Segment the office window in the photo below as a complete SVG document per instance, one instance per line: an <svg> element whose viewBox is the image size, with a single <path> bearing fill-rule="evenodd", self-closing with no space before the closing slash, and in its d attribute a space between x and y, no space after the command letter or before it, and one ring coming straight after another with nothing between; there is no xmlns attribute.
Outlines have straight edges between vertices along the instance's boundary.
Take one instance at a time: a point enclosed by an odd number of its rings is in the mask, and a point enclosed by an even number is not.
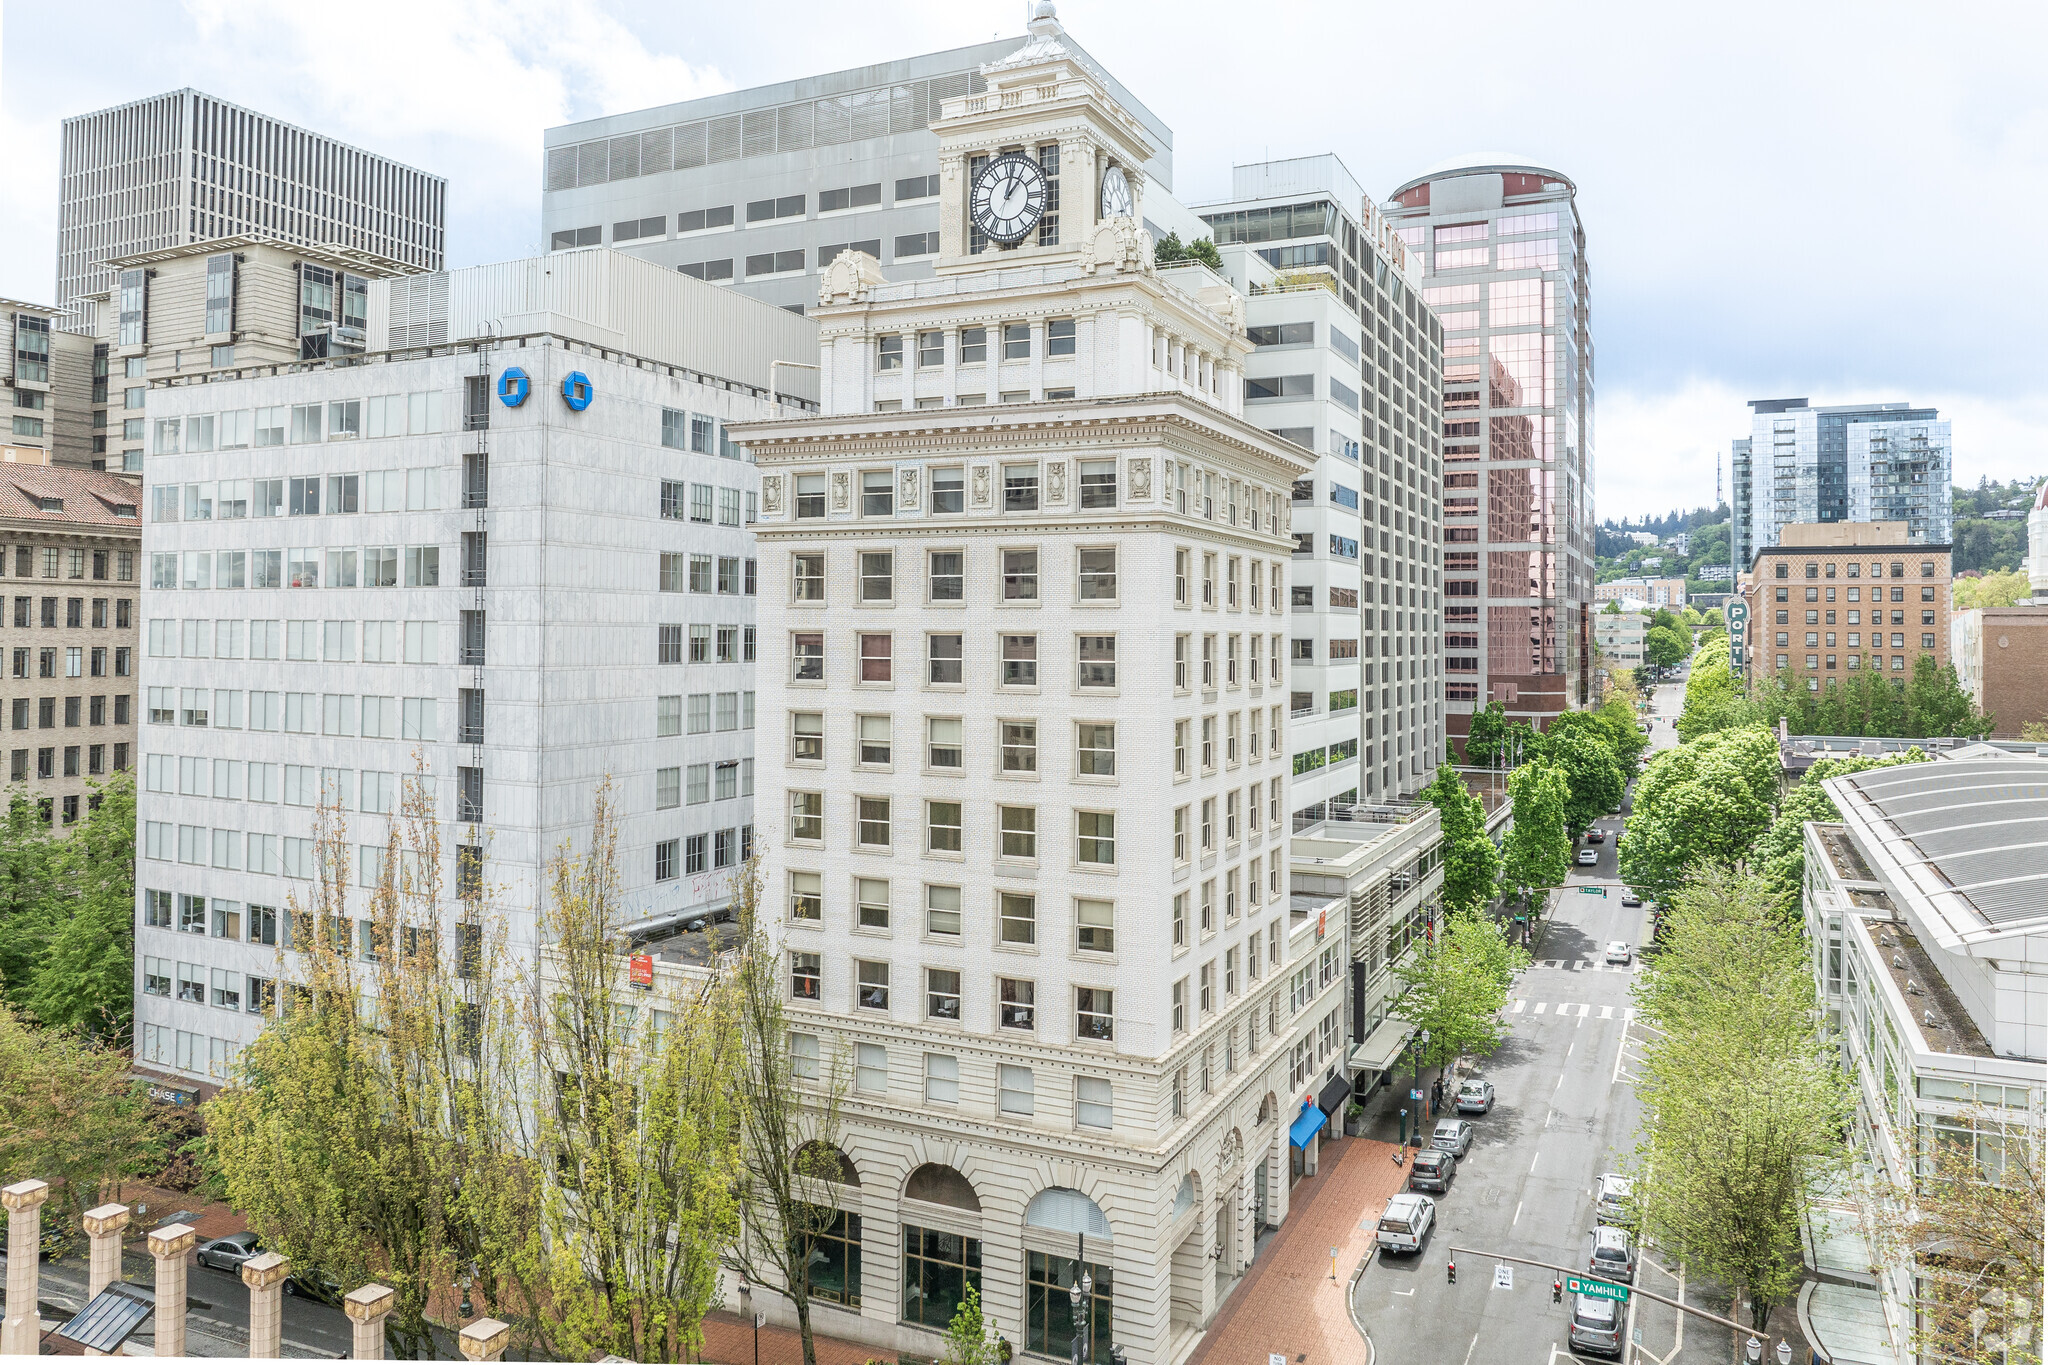
<svg viewBox="0 0 2048 1365"><path fill-rule="evenodd" d="M1036 811L1035 807L1001 806L999 812L1002 857L1029 860L1036 859Z"/></svg>
<svg viewBox="0 0 2048 1365"><path fill-rule="evenodd" d="M1033 635L1003 635L1001 639L1001 684L1008 687L1035 687L1038 681L1037 662L1037 637Z"/></svg>
<svg viewBox="0 0 2048 1365"><path fill-rule="evenodd" d="M823 793L794 791L790 795L790 837L794 840L817 842L823 839Z"/></svg>
<svg viewBox="0 0 2048 1365"><path fill-rule="evenodd" d="M1093 987L1076 987L1076 1040L1114 1041L1113 990ZM1103 1080L1091 1081L1086 1077L1078 1079L1083 1114L1080 1120L1085 1126L1110 1127L1109 1082ZM1096 1111L1093 1119L1085 1112L1091 1109Z"/></svg>
<svg viewBox="0 0 2048 1365"><path fill-rule="evenodd" d="M885 962L856 961L856 1004L861 1008L887 1012L889 1006L889 964Z"/></svg>
<svg viewBox="0 0 2048 1365"><path fill-rule="evenodd" d="M893 600L893 552L862 552L858 555L860 600L864 602L889 602Z"/></svg>
<svg viewBox="0 0 2048 1365"><path fill-rule="evenodd" d="M1034 721L1000 721L999 734L1002 771L1006 773L1034 773L1038 770L1037 759L1037 727Z"/></svg>
<svg viewBox="0 0 2048 1365"><path fill-rule="evenodd" d="M1036 943L1035 897L1026 893L1004 891L999 893L999 938L1002 943L1017 945L1030 945Z"/></svg>
<svg viewBox="0 0 2048 1365"><path fill-rule="evenodd" d="M959 853L962 849L962 829L961 804L957 802L927 801L927 851Z"/></svg>
<svg viewBox="0 0 2048 1365"><path fill-rule="evenodd" d="M891 844L891 798L881 797L857 797L856 845L871 848L888 848Z"/></svg>
<svg viewBox="0 0 2048 1365"><path fill-rule="evenodd" d="M790 956L791 964L791 994L794 999L815 1001L820 1000L821 962L819 953L792 952ZM866 1062L868 1053L882 1054L883 1049L870 1045L860 1045L860 1061ZM885 1061L882 1067L886 1075Z"/></svg>
<svg viewBox="0 0 2048 1365"><path fill-rule="evenodd" d="M1076 770L1080 775L1110 777L1116 775L1115 725L1089 722L1081 722L1076 725L1077 761Z"/></svg>
<svg viewBox="0 0 2048 1365"><path fill-rule="evenodd" d="M926 968L926 1018L954 1022L960 1020L960 973L954 970ZM952 1093L945 1098L945 1102L957 1102L957 1065L952 1079ZM955 1060L949 1057L942 1060L952 1064ZM936 1059L928 1053L928 1063ZM938 1098L931 1094L928 1087L928 1098Z"/></svg>
<svg viewBox="0 0 2048 1365"><path fill-rule="evenodd" d="M1003 466L1004 511L1036 511L1039 507L1039 473L1037 464Z"/></svg>

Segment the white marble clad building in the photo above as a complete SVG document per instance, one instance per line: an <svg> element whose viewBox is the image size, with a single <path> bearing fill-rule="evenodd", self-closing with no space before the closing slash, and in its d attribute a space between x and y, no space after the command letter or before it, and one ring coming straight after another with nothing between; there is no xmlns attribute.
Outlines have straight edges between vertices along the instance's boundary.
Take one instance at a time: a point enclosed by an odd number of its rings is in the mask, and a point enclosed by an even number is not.
<svg viewBox="0 0 2048 1365"><path fill-rule="evenodd" d="M1248 1263L1257 1226L1285 1216L1290 1126L1344 1044L1345 917L1289 909L1286 600L1289 492L1312 456L1243 419L1244 302L1225 282L1163 281L1141 228L1145 135L1041 16L1023 49L984 70L988 93L947 102L939 121L943 242L933 278L891 283L869 256L839 256L820 287L823 415L741 428L762 476L759 821L767 893L787 948L794 1056L801 1071L846 1077L844 1217L821 1265L812 1321L827 1333L935 1355L965 1278L978 1283L989 1319L1025 1354L1067 1357L1073 1258L1082 1251L1095 1287L1091 1360L1120 1346L1134 1363L1181 1361Z"/></svg>
<svg viewBox="0 0 2048 1365"><path fill-rule="evenodd" d="M487 267L376 285L370 354L347 362L204 373L152 387L144 521L138 837L137 1057L148 1069L200 1087L221 1082L293 959L287 901L312 895L314 803L339 801L348 821L358 952L390 819L417 754L432 778L443 843L442 886L453 898L458 845L485 847L484 881L518 941L552 853L567 839L586 844L597 783L615 782L623 891L634 916L719 905L752 843L755 475L727 424L768 414L771 360L811 361L815 325L775 308L602 249Z"/></svg>

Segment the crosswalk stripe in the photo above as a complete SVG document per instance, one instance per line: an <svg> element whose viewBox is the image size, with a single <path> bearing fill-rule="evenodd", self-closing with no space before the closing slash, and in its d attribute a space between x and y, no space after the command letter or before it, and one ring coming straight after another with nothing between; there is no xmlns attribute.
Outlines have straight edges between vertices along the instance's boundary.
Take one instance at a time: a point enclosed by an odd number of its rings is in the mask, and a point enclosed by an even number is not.
<svg viewBox="0 0 2048 1365"><path fill-rule="evenodd" d="M1613 1006L1601 1006L1599 1017L1603 1019L1611 1019L1613 1016Z"/></svg>
<svg viewBox="0 0 2048 1365"><path fill-rule="evenodd" d="M1514 1001L1512 1013L1522 1013L1528 1004L1526 1000L1518 999Z"/></svg>
<svg viewBox="0 0 2048 1365"><path fill-rule="evenodd" d="M1534 1006L1533 1013L1538 1014L1543 1014L1546 1010L1546 1002L1537 1002Z"/></svg>

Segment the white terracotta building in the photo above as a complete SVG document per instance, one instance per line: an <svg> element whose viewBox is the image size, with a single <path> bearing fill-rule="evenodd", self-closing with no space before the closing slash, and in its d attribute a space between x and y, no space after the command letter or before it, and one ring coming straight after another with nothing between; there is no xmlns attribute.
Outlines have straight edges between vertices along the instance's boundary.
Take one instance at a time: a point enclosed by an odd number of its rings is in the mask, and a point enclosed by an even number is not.
<svg viewBox="0 0 2048 1365"><path fill-rule="evenodd" d="M1289 1138L1305 1093L1344 1068L1346 916L1289 910L1286 650L1289 491L1312 457L1242 418L1243 299L1220 280L1195 294L1160 279L1141 227L1145 133L1041 18L1022 50L985 70L988 93L947 102L939 121L943 242L933 278L891 283L868 256L844 254L825 273L820 298L823 416L741 428L761 471L758 818L766 884L787 952L798 1067L849 1083L841 1145L858 1183L841 1190L842 1221L812 1320L825 1332L932 1355L966 1278L978 1282L990 1320L1025 1354L1067 1357L1074 1258L1083 1253L1095 1286L1093 1360L1116 1343L1134 1363L1182 1360L1248 1262L1257 1227L1285 1216ZM993 233L975 229L970 200L984 173L994 184ZM1002 246L1001 209L1020 209Z"/></svg>

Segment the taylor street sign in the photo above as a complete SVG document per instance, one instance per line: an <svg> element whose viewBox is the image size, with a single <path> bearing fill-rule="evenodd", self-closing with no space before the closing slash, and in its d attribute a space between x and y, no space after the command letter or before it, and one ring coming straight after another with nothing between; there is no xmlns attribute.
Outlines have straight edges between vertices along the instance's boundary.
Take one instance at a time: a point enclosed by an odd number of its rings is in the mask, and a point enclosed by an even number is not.
<svg viewBox="0 0 2048 1365"><path fill-rule="evenodd" d="M1624 1286L1602 1281L1571 1276L1566 1279L1566 1286L1569 1292L1584 1295L1591 1298L1612 1300L1618 1303L1627 1303L1630 1291Z"/></svg>

